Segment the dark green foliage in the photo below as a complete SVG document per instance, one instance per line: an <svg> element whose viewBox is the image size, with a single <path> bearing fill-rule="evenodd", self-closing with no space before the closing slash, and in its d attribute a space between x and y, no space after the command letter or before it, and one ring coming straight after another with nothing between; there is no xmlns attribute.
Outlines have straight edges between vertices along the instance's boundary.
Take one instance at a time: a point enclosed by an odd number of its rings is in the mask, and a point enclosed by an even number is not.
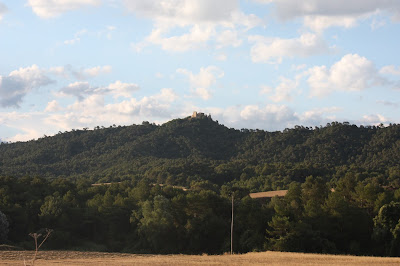
<svg viewBox="0 0 400 266"><path fill-rule="evenodd" d="M324 127L308 128L299 126L279 132L266 132L261 130L229 129L205 117L198 119L176 119L160 126L146 122L141 125L104 128L97 127L93 130L74 130L33 141L0 145L0 208L9 224L8 242L25 247L30 240L28 234L42 228L51 228L55 231L46 243L46 248L151 253L219 254L230 250L231 197L234 196L235 217L233 243L235 253L266 249L290 251L400 256L400 126L378 127L366 127L334 122ZM249 192L289 189L285 198L250 199Z"/></svg>
<svg viewBox="0 0 400 266"><path fill-rule="evenodd" d="M8 230L9 224L6 216L0 211L0 243L2 244L7 240Z"/></svg>

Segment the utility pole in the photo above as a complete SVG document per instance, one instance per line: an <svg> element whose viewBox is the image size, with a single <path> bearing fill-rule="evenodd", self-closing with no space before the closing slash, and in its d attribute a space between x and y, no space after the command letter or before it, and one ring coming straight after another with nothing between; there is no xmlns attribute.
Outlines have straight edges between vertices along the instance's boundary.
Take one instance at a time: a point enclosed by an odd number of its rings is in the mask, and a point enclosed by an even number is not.
<svg viewBox="0 0 400 266"><path fill-rule="evenodd" d="M231 256L233 253L233 231L234 215L234 195L232 192L232 212L231 227Z"/></svg>

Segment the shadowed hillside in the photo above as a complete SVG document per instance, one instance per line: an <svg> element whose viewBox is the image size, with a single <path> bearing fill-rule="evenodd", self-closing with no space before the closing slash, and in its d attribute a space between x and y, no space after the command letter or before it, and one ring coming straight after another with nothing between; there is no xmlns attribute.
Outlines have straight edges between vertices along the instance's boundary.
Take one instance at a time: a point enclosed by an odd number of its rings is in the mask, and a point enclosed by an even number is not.
<svg viewBox="0 0 400 266"><path fill-rule="evenodd" d="M370 169L395 166L400 158L400 126L392 125L388 127L359 127L345 123L332 122L324 127L308 128L300 126L280 132L268 132L261 130L238 130L226 127L208 117L192 119L190 117L183 119L176 119L161 125L144 122L140 125L123 126L104 128L97 127L93 130L74 130L64 133L60 132L54 136L31 141L5 144L0 144L0 174L13 176L36 175L48 177L69 177L82 175L92 177L96 180L109 176L114 179L127 174L144 174L156 165L172 170L178 165L185 165L195 171L197 167L191 167L192 164L199 164L207 167L230 163L259 165L266 163L279 163L292 164L301 163L331 167L354 164ZM207 173L202 170L203 178Z"/></svg>

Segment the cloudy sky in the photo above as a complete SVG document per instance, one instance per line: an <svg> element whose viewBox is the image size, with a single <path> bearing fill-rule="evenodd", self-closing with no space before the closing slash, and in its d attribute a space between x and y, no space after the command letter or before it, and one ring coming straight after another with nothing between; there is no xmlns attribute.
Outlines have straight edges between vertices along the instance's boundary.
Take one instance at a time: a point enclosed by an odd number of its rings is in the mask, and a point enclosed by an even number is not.
<svg viewBox="0 0 400 266"><path fill-rule="evenodd" d="M400 0L210 0L0 0L0 141L22 141L86 127L140 124L143 120L160 124L172 119L189 116L194 110L212 114L212 118L229 127L280 130L297 125L318 126L334 121L368 125L379 124L400 123Z"/></svg>

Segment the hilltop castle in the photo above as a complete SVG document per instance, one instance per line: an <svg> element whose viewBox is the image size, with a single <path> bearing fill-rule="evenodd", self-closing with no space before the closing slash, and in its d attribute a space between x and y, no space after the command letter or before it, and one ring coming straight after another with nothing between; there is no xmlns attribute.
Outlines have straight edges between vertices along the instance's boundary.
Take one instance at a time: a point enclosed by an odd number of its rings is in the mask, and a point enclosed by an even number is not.
<svg viewBox="0 0 400 266"><path fill-rule="evenodd" d="M194 119L207 118L211 119L211 114L207 115L203 114L205 113L199 112L199 113L196 111L194 111L191 117L191 119Z"/></svg>

